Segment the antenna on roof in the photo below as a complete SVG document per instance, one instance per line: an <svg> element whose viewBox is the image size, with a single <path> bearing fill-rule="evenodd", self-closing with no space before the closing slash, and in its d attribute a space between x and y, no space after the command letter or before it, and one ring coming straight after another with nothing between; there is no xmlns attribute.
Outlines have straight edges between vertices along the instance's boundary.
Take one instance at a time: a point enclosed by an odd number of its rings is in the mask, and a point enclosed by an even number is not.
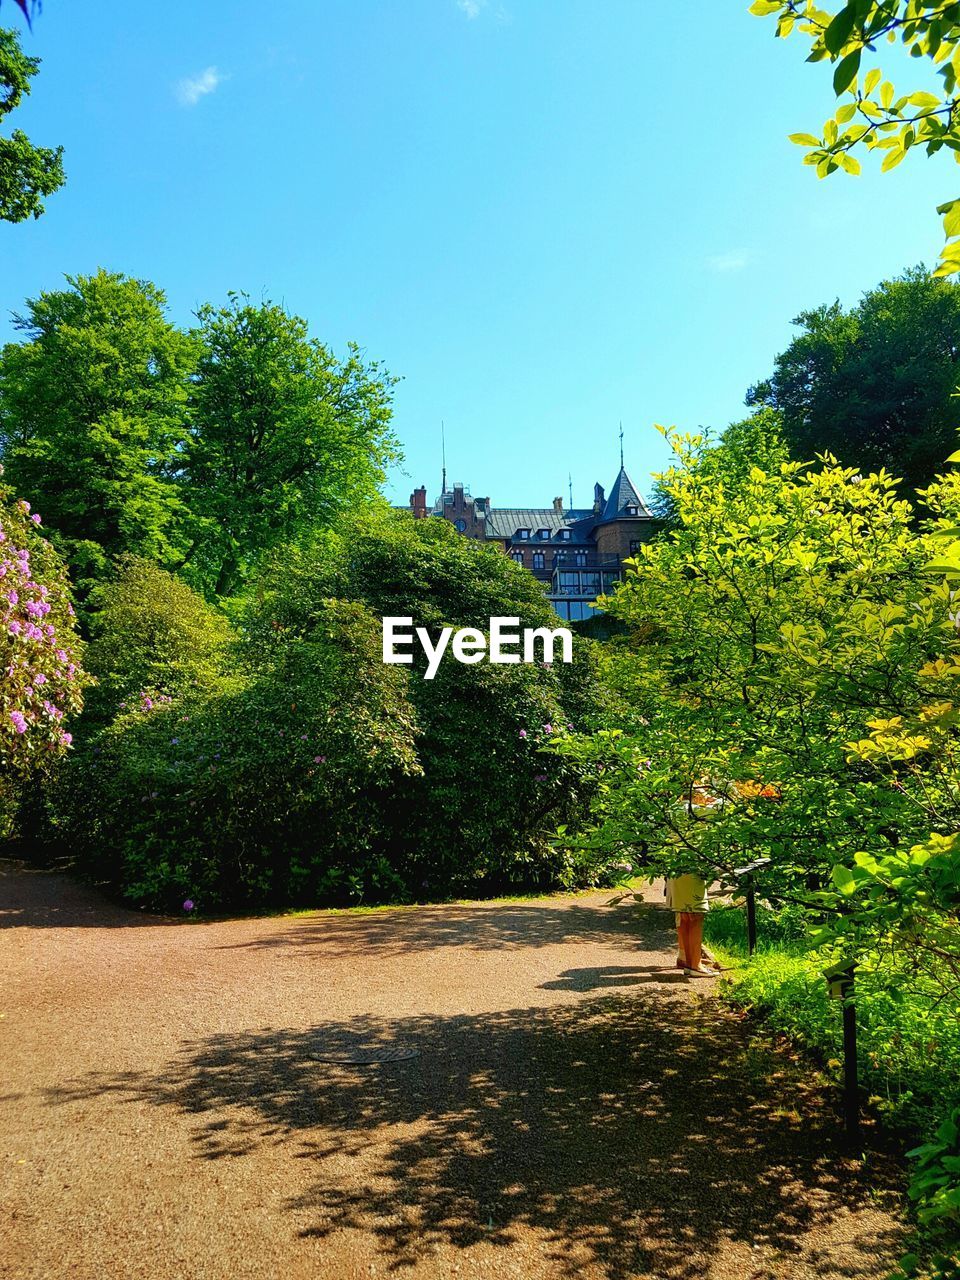
<svg viewBox="0 0 960 1280"><path fill-rule="evenodd" d="M572 510L573 508L572 475L572 472L568 472L569 498L569 509Z"/></svg>
<svg viewBox="0 0 960 1280"><path fill-rule="evenodd" d="M624 463L623 438L624 436L622 424L622 419L620 425L619 437L620 441L620 457L621 469L623 469Z"/></svg>
<svg viewBox="0 0 960 1280"><path fill-rule="evenodd" d="M445 425L443 420L441 420L441 436L442 458L442 483L441 496L446 494L446 472L445 449Z"/></svg>

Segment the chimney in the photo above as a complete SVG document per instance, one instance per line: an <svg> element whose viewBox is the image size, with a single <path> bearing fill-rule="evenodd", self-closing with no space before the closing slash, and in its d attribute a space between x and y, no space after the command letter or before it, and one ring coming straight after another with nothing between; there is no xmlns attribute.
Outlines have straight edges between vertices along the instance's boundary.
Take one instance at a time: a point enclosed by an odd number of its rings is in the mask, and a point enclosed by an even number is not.
<svg viewBox="0 0 960 1280"><path fill-rule="evenodd" d="M554 497L553 502L553 507L554 511L558 513L562 513L563 509L563 504L562 497Z"/></svg>
<svg viewBox="0 0 960 1280"><path fill-rule="evenodd" d="M410 497L410 509L414 518L425 518L427 513L426 487L422 486L414 490Z"/></svg>
<svg viewBox="0 0 960 1280"><path fill-rule="evenodd" d="M595 482L594 491L594 499L593 510L595 515L600 515L604 509L605 499L605 492L603 486Z"/></svg>

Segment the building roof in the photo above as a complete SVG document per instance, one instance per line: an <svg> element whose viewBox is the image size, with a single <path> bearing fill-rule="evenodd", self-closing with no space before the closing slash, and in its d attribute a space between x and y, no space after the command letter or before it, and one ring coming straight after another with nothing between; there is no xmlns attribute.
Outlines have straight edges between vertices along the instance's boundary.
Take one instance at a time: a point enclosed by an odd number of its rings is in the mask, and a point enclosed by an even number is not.
<svg viewBox="0 0 960 1280"><path fill-rule="evenodd" d="M647 507L621 464L619 472L600 518L603 521L610 521L626 515L626 508L631 505L637 508L639 516L652 518L651 513Z"/></svg>
<svg viewBox="0 0 960 1280"><path fill-rule="evenodd" d="M558 510L554 508L535 509L494 507L487 513L485 526L487 537L512 538L520 527L530 529L532 541L536 541L536 534L541 529L549 529L551 538L564 528L571 529L571 540L588 541L590 529L597 518L592 509Z"/></svg>

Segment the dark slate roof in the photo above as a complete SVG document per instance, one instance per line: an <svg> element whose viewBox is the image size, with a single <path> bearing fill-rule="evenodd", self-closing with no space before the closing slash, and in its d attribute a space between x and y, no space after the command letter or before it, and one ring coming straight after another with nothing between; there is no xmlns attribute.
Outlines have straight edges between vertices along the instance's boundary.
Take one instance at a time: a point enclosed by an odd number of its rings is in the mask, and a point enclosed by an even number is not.
<svg viewBox="0 0 960 1280"><path fill-rule="evenodd" d="M530 529L532 543L537 541L536 534L541 528L549 529L551 537L564 528L570 528L572 540L585 541L596 518L592 509L575 509L558 511L554 508L536 509L494 507L487 513L485 525L487 537L513 538L520 527ZM577 525L584 525L578 530Z"/></svg>
<svg viewBox="0 0 960 1280"><path fill-rule="evenodd" d="M606 521L612 520L624 515L626 506L637 506L640 517L651 517L651 514L626 472L622 464L620 470L605 505L601 520Z"/></svg>

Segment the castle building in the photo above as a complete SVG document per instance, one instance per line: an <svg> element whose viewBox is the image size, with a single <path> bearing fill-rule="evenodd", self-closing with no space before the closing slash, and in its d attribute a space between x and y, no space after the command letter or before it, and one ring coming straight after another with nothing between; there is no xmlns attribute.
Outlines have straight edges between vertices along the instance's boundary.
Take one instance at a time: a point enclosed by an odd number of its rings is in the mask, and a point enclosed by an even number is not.
<svg viewBox="0 0 960 1280"><path fill-rule="evenodd" d="M564 510L562 499L557 496L549 508L505 508L492 506L489 497L473 497L461 482L448 489L445 480L440 497L428 508L426 487L420 487L411 494L409 510L415 518L439 517L448 520L465 536L496 544L540 581L560 618L570 621L584 620L594 614L596 597L610 590L623 574L623 564L655 530L656 522L621 464L609 498L600 484L595 484L593 507Z"/></svg>

